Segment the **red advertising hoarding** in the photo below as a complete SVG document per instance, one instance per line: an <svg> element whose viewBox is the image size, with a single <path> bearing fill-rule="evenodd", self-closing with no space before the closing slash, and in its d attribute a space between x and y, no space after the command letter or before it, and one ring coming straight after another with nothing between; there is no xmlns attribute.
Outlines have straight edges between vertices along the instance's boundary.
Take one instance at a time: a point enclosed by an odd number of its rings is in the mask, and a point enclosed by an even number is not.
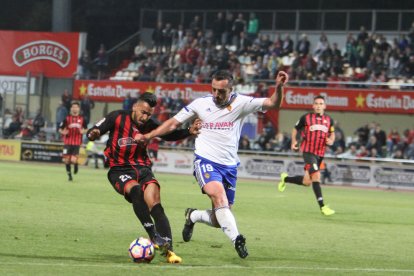
<svg viewBox="0 0 414 276"><path fill-rule="evenodd" d="M384 90L366 89L362 90L350 89L322 88L313 88L289 87L285 87L285 95L282 107L282 109L310 109L313 103L314 96L320 95L324 96L329 110L334 111L365 112L376 113L414 114L414 91L396 91ZM274 93L274 87L270 88L270 93Z"/></svg>
<svg viewBox="0 0 414 276"><path fill-rule="evenodd" d="M190 101L194 99L205 95L210 94L211 86L208 84L196 84L174 83L139 82L107 81L76 80L74 83L73 92L73 96L75 99L79 99L86 94L94 101L111 102L122 102L129 93L132 98L137 98L140 93L147 92L153 92L158 97L167 97L176 98L179 93L183 99Z"/></svg>
<svg viewBox="0 0 414 276"><path fill-rule="evenodd" d="M310 109L313 103L313 98L319 94L325 97L329 110L336 111L383 113L414 114L414 91L401 91L379 90L367 89L363 90L349 89L297 87L285 87L285 97L282 105L282 109ZM194 99L211 93L211 84L158 83L154 82L101 81L76 80L74 84L73 97L78 99L87 93L94 101L113 102L122 102L128 93L134 98L146 91L155 93L159 97L169 97L176 98L179 93L182 98L190 101ZM269 89L269 96L275 92L274 86Z"/></svg>
<svg viewBox="0 0 414 276"><path fill-rule="evenodd" d="M0 44L2 48L0 52L0 75L6 75L25 76L28 71L35 74L41 73L48 77L59 77L68 78L72 77L77 70L79 52L79 48L80 33L62 33L40 32L1 31L0 32Z"/></svg>

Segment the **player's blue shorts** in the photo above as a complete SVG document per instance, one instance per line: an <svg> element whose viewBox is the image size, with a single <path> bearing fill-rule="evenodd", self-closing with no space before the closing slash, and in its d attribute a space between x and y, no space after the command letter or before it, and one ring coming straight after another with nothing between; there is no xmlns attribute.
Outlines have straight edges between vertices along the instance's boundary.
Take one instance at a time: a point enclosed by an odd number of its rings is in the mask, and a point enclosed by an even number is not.
<svg viewBox="0 0 414 276"><path fill-rule="evenodd" d="M196 155L194 162L194 175L201 189L209 182L213 181L217 181L222 183L226 193L229 204L234 204L235 198L236 187L237 175L237 166L228 166L215 163L209 160Z"/></svg>

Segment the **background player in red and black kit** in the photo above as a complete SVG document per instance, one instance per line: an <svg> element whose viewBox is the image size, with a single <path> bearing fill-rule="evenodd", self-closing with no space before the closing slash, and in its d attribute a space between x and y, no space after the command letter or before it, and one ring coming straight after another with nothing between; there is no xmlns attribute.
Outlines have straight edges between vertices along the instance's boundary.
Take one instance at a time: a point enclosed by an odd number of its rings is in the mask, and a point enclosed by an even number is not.
<svg viewBox="0 0 414 276"><path fill-rule="evenodd" d="M74 174L77 174L78 170L78 159L80 147L82 143L82 138L87 128L87 126L83 116L80 115L80 104L77 102L72 102L71 104L70 113L60 125L59 130L63 138L64 144L63 157L63 161L66 166L66 170L70 181L72 181L71 164L74 164Z"/></svg>
<svg viewBox="0 0 414 276"><path fill-rule="evenodd" d="M160 186L151 169L151 160L147 153L147 144L138 144L133 138L140 133L145 134L158 127L161 124L151 118L156 102L156 96L147 92L142 94L134 105L132 111L120 110L111 112L88 130L87 137L92 141L109 131L109 137L105 151L105 155L109 162L110 169L108 173L108 179L116 191L125 197L128 202L132 203L133 210L151 239L158 247L162 247L166 249L167 262L171 263L181 263L182 259L173 252L172 241L172 235L169 221L161 204L160 197ZM191 135L196 135L201 127L200 121L196 120L190 128L178 130L162 137L165 140L179 140L187 137Z"/></svg>
<svg viewBox="0 0 414 276"><path fill-rule="evenodd" d="M314 99L313 108L314 112L303 115L293 128L291 136L292 140L291 149L296 151L298 150L297 135L300 130L302 139L301 145L301 149L305 163L305 175L289 177L287 173L282 173L278 188L281 193L287 188L285 182L307 186L312 185L316 198L321 210L322 214L327 215L332 215L336 212L324 204L320 183L321 176L320 171L325 152L326 145L332 145L335 139L334 128L333 126L334 122L332 118L324 113L326 106L324 96L316 96Z"/></svg>

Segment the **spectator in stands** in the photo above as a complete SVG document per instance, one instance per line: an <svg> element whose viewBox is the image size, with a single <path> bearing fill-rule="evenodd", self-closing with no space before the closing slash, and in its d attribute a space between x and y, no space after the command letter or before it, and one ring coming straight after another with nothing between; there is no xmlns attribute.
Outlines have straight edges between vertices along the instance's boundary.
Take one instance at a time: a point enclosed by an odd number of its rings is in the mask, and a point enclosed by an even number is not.
<svg viewBox="0 0 414 276"><path fill-rule="evenodd" d="M386 141L387 147L387 155L389 156L394 152L394 148L400 143L401 139L400 135L397 129L395 128L393 128L390 132L387 137L387 143Z"/></svg>
<svg viewBox="0 0 414 276"><path fill-rule="evenodd" d="M185 43L185 41L184 39L186 35L186 33L182 24L179 24L177 30L173 38L173 47L175 51L177 51L183 47L184 47Z"/></svg>
<svg viewBox="0 0 414 276"><path fill-rule="evenodd" d="M298 42L296 48L296 50L301 57L305 57L308 55L310 48L310 43L306 34L302 34L301 37L301 38Z"/></svg>
<svg viewBox="0 0 414 276"><path fill-rule="evenodd" d="M358 153L357 146L355 143L351 143L349 146L349 149L345 152L337 155L338 158L344 158L357 157Z"/></svg>
<svg viewBox="0 0 414 276"><path fill-rule="evenodd" d="M162 34L163 38L162 43L164 47L166 53L169 54L171 51L172 46L173 42L173 38L175 34L175 30L173 29L172 28L171 23L166 23L165 27L162 31Z"/></svg>
<svg viewBox="0 0 414 276"><path fill-rule="evenodd" d="M355 40L352 34L349 34L347 38L346 44L345 47L345 57L346 59L349 63L351 67L356 67L357 65L357 59L358 55L356 47L357 45Z"/></svg>
<svg viewBox="0 0 414 276"><path fill-rule="evenodd" d="M30 140L32 139L34 135L32 121L28 119L26 119L21 126L20 134L19 132L14 138L18 138L24 140Z"/></svg>
<svg viewBox="0 0 414 276"><path fill-rule="evenodd" d="M405 159L405 157L402 151L403 150L397 149L391 156L391 158L396 159Z"/></svg>
<svg viewBox="0 0 414 276"><path fill-rule="evenodd" d="M327 50L329 46L329 42L327 37L326 34L322 33L314 51L314 56L317 58L325 52L325 50Z"/></svg>
<svg viewBox="0 0 414 276"><path fill-rule="evenodd" d="M409 55L408 62L406 62L403 68L404 75L410 77L414 76L414 52L413 52ZM411 48L406 48L409 49L410 49ZM409 51L411 50L407 50Z"/></svg>
<svg viewBox="0 0 414 276"><path fill-rule="evenodd" d="M91 115L91 111L95 106L95 104L93 100L91 99L90 98L88 94L85 94L80 102L81 114L84 118L86 126L87 125L89 124Z"/></svg>
<svg viewBox="0 0 414 276"><path fill-rule="evenodd" d="M414 160L414 140L412 140L410 144L408 144L406 148L405 153L407 159Z"/></svg>
<svg viewBox="0 0 414 276"><path fill-rule="evenodd" d="M365 42L368 38L368 34L366 30L365 26L360 26L360 31L357 36L357 41L360 42Z"/></svg>
<svg viewBox="0 0 414 276"><path fill-rule="evenodd" d="M240 54L249 51L249 50L251 46L251 40L247 37L246 36L244 32L241 32L240 35L240 37L237 44L236 45L237 53Z"/></svg>
<svg viewBox="0 0 414 276"><path fill-rule="evenodd" d="M225 22L224 17L222 12L218 12L217 14L217 18L213 21L212 32L213 30L213 45L222 45L223 33L224 35L225 29Z"/></svg>
<svg viewBox="0 0 414 276"><path fill-rule="evenodd" d="M385 146L386 146L387 136L384 130L382 130L380 124L376 123L378 124L375 125L374 134L377 139L378 143L381 148Z"/></svg>
<svg viewBox="0 0 414 276"><path fill-rule="evenodd" d="M90 79L93 68L93 63L92 61L88 50L84 50L82 53L81 57L79 59L79 78L82 79Z"/></svg>
<svg viewBox="0 0 414 276"><path fill-rule="evenodd" d="M239 13L237 18L236 19L233 23L233 27L232 28L234 36L234 40L232 44L232 45L236 45L239 43L240 37L240 33L246 31L246 22L243 17L243 13Z"/></svg>
<svg viewBox="0 0 414 276"><path fill-rule="evenodd" d="M360 127L353 133L357 135L358 139L359 146L360 145L366 145L368 141L368 138L370 133L370 129L368 124L365 125Z"/></svg>
<svg viewBox="0 0 414 276"><path fill-rule="evenodd" d="M382 155L382 149L381 145L378 141L375 135L371 135L369 138L368 143L366 145L367 151L370 153L369 156L372 156L372 150L374 147L375 151L375 154Z"/></svg>
<svg viewBox="0 0 414 276"><path fill-rule="evenodd" d="M365 145L361 145L359 148L358 152L356 156L357 157L366 157L370 154L369 153Z"/></svg>
<svg viewBox="0 0 414 276"><path fill-rule="evenodd" d="M40 132L36 135L38 143L39 142L47 142L47 134L44 130L40 130L42 131L38 131Z"/></svg>
<svg viewBox="0 0 414 276"><path fill-rule="evenodd" d="M64 91L61 97L62 102L63 104L66 108L68 111L70 108L71 103L72 99L72 95L69 93L68 89L64 89Z"/></svg>
<svg viewBox="0 0 414 276"><path fill-rule="evenodd" d="M68 110L66 107L66 106L62 100L59 104L59 105L56 110L56 132L58 132L60 124L64 121L68 114Z"/></svg>
<svg viewBox="0 0 414 276"><path fill-rule="evenodd" d="M1 93L0 94L0 114L2 111L3 101L3 97Z"/></svg>
<svg viewBox="0 0 414 276"><path fill-rule="evenodd" d="M376 158L381 158L382 156L376 147L371 147L369 151L367 157Z"/></svg>
<svg viewBox="0 0 414 276"><path fill-rule="evenodd" d="M259 30L259 21L254 12L251 12L249 16L249 19L247 27L247 37L250 41L254 41L257 38Z"/></svg>
<svg viewBox="0 0 414 276"><path fill-rule="evenodd" d="M233 27L234 17L232 13L228 12L226 15L225 26L225 31L223 35L223 46L226 45L232 45L233 43L233 35L234 37Z"/></svg>
<svg viewBox="0 0 414 276"><path fill-rule="evenodd" d="M239 141L239 150L251 150L249 137L246 135L244 135L244 137L243 135Z"/></svg>
<svg viewBox="0 0 414 276"><path fill-rule="evenodd" d="M96 55L95 61L97 68L97 79L99 80L105 78L106 74L108 70L108 57L106 51L105 45L104 44L100 44L100 46Z"/></svg>
<svg viewBox="0 0 414 276"><path fill-rule="evenodd" d="M285 37L284 41L283 39L282 50L282 56L286 56L292 53L294 48L293 40L289 37L291 36L287 34Z"/></svg>
<svg viewBox="0 0 414 276"><path fill-rule="evenodd" d="M3 137L6 139L10 138L14 138L14 136L20 133L22 124L19 119L18 117L14 116L12 118L12 122L10 123L8 127L3 130Z"/></svg>
<svg viewBox="0 0 414 276"><path fill-rule="evenodd" d="M156 27L153 31L152 36L153 47L154 51L158 54L162 53L163 39L163 23L160 21L158 21Z"/></svg>
<svg viewBox="0 0 414 276"><path fill-rule="evenodd" d="M200 20L200 16L199 15L195 15L192 21L191 21L189 25L189 29L191 30L193 38L194 37L196 37L197 33L200 31L202 31L202 24Z"/></svg>
<svg viewBox="0 0 414 276"><path fill-rule="evenodd" d="M270 137L268 135L266 130L264 129L263 129L261 134L257 137L254 143L253 147L255 150L264 151L266 148L266 144L270 141Z"/></svg>
<svg viewBox="0 0 414 276"><path fill-rule="evenodd" d="M146 46L143 41L140 41L138 45L134 48L134 55L133 59L136 60L141 60L146 58L148 50Z"/></svg>
<svg viewBox="0 0 414 276"><path fill-rule="evenodd" d="M33 127L33 135L36 135L41 131L39 130L45 126L45 120L42 114L40 109L38 109L32 123Z"/></svg>

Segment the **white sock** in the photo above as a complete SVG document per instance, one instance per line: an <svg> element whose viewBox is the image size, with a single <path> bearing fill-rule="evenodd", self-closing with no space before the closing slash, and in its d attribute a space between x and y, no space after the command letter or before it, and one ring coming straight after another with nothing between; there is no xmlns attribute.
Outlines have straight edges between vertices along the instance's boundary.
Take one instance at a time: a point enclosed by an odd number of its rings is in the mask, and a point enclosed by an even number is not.
<svg viewBox="0 0 414 276"><path fill-rule="evenodd" d="M212 210L195 210L191 212L190 219L193 223L200 222L204 223L210 226L213 226L212 219L211 221Z"/></svg>
<svg viewBox="0 0 414 276"><path fill-rule="evenodd" d="M229 208L230 207L222 207L215 210L216 217L219 224L220 224L221 228L223 231L230 239L233 242L239 234L238 227L237 229L236 221L234 216Z"/></svg>

